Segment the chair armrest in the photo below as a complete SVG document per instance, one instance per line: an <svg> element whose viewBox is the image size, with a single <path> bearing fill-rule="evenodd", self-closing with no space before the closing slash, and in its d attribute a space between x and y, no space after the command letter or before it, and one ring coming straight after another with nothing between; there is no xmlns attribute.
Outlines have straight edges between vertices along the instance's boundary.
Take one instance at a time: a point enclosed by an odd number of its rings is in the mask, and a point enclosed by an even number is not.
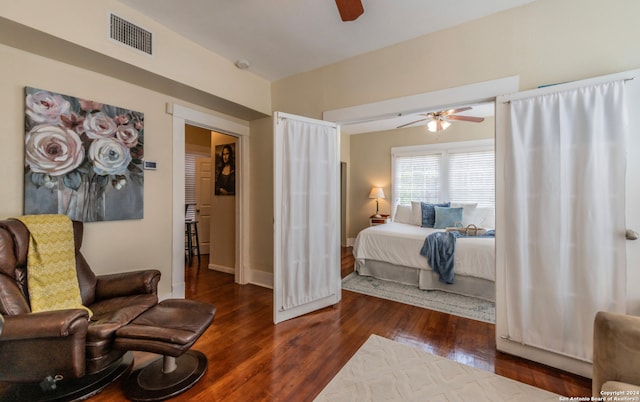
<svg viewBox="0 0 640 402"><path fill-rule="evenodd" d="M88 311L81 309L70 309L66 310L59 310L34 313L12 316L4 316L4 324L2 332L0 335L0 342L20 340L67 337L73 335L77 335L84 338L86 334L88 325Z"/></svg>
<svg viewBox="0 0 640 402"><path fill-rule="evenodd" d="M62 375L65 379L80 378L85 374L86 339L88 326L88 312L82 308L24 314L4 317L4 325L0 340L0 381L15 382L38 382L48 376Z"/></svg>
<svg viewBox="0 0 640 402"><path fill-rule="evenodd" d="M606 312L597 312L594 324L594 340L592 393L596 397L601 397L600 392L604 383L608 381L616 381L640 386L640 317Z"/></svg>
<svg viewBox="0 0 640 402"><path fill-rule="evenodd" d="M97 277L96 292L96 301L119 297L128 296L138 294L157 294L157 287L161 274L159 270L144 270L138 271L119 273L115 274L103 275Z"/></svg>

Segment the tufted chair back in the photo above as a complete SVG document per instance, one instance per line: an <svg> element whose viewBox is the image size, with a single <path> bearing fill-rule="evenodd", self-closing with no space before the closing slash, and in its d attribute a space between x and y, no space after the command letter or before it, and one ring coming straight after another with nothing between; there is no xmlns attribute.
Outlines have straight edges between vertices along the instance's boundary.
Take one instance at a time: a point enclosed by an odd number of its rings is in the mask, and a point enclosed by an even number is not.
<svg viewBox="0 0 640 402"><path fill-rule="evenodd" d="M0 222L0 313L7 315L25 314L31 312L27 283L27 259L29 243L29 234L26 228L19 220L5 220ZM83 223L73 221L75 246L76 266L83 304L87 306L92 304L95 300L95 295L97 279L80 251L83 237Z"/></svg>

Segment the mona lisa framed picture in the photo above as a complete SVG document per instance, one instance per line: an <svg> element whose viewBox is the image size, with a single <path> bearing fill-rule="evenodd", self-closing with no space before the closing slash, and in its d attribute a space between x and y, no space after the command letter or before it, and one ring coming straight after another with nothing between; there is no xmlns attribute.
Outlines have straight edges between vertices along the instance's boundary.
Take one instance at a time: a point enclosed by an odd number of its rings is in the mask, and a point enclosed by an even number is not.
<svg viewBox="0 0 640 402"><path fill-rule="evenodd" d="M214 195L235 195L235 187L236 183L235 172L235 144L231 143L232 144L226 144L216 145L215 150L215 186Z"/></svg>

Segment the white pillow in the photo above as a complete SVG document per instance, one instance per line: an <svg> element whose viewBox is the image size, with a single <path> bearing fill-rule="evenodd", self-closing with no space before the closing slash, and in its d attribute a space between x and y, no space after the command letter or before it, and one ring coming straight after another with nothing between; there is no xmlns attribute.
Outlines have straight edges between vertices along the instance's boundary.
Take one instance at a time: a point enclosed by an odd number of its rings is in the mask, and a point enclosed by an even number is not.
<svg viewBox="0 0 640 402"><path fill-rule="evenodd" d="M484 207L479 207L476 211L476 219L477 223L475 223L478 227L487 228L495 228L495 212L494 208Z"/></svg>
<svg viewBox="0 0 640 402"><path fill-rule="evenodd" d="M394 222L409 224L411 224L412 212L412 206L408 205L398 204L395 211L394 218Z"/></svg>
<svg viewBox="0 0 640 402"><path fill-rule="evenodd" d="M422 211L421 202L411 201L411 209L412 207L411 219L410 224L420 226L422 225Z"/></svg>
<svg viewBox="0 0 640 402"><path fill-rule="evenodd" d="M463 207L462 220L462 225L466 226L470 224L474 224L479 227L481 227L477 222L476 212L478 203L464 202L451 202L451 208L456 208Z"/></svg>

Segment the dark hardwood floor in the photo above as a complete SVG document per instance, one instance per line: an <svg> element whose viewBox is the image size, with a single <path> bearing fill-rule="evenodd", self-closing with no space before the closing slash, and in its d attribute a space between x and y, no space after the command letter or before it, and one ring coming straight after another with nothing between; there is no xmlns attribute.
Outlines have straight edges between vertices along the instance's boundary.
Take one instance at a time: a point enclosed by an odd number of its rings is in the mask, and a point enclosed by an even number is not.
<svg viewBox="0 0 640 402"><path fill-rule="evenodd" d="M590 396L591 380L495 351L495 325L380 299L343 290L342 302L337 305L275 326L272 322L272 291L255 285L236 286L231 275L208 270L206 256L199 268L186 268L187 298L208 301L217 306L217 314L212 325L193 347L207 355L209 360L208 371L194 387L174 399L189 401L312 401L372 333L472 366L567 396ZM100 401L125 400L117 382L89 400ZM342 276L352 271L353 259L349 249L344 249L342 259ZM149 354L136 353L137 361L149 361Z"/></svg>

